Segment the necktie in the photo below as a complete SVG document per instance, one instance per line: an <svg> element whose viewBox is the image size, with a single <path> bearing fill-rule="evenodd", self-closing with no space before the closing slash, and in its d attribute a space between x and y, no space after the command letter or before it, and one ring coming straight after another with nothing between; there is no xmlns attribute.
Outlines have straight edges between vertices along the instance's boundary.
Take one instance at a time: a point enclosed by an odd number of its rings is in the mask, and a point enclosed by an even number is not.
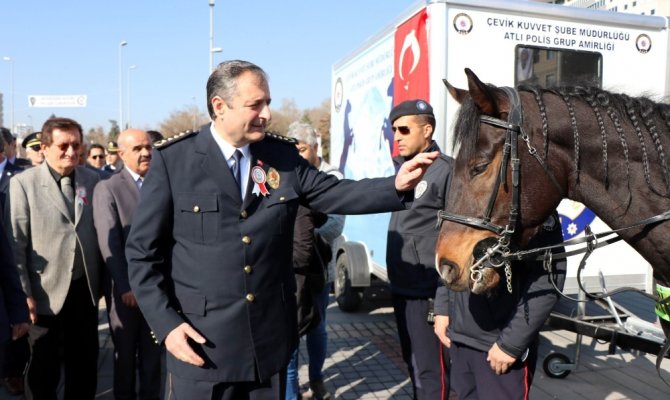
<svg viewBox="0 0 670 400"><path fill-rule="evenodd" d="M142 177L138 177L138 178L136 182L138 189L141 189L143 184L143 179Z"/></svg>
<svg viewBox="0 0 670 400"><path fill-rule="evenodd" d="M63 176L60 181L61 191L65 199L71 217L75 216L74 215L74 190L72 184L71 178L68 176Z"/></svg>
<svg viewBox="0 0 670 400"><path fill-rule="evenodd" d="M231 171L239 189L241 188L240 175L240 161L243 156L240 150L235 150L234 154L232 155L233 161L234 159L233 164L231 167Z"/></svg>

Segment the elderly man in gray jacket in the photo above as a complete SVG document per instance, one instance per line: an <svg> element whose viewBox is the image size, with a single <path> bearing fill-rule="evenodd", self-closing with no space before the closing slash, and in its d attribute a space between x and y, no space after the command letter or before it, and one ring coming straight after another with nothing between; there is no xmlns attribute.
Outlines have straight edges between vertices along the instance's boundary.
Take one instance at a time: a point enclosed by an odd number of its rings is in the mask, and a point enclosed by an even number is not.
<svg viewBox="0 0 670 400"><path fill-rule="evenodd" d="M82 128L76 121L65 118L53 118L46 121L42 129L41 143L46 162L19 174L11 180L9 202L6 208L15 251L15 257L23 290L26 294L30 317L33 324L29 331L31 358L26 377L26 395L27 399L56 398L62 362L64 366L64 398L91 399L95 398L97 375L98 327L99 272L101 261L93 219L91 200L94 188L99 179L95 173L78 166L79 149L82 144Z"/></svg>

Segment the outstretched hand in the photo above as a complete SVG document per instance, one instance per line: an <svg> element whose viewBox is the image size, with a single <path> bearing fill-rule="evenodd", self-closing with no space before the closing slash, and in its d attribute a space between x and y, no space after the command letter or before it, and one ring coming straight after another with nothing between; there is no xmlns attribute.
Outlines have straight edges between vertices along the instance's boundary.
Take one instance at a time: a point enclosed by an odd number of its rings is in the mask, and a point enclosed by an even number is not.
<svg viewBox="0 0 670 400"><path fill-rule="evenodd" d="M408 191L413 189L419 183L427 169L439 155L439 152L435 151L436 152L424 153L420 153L418 154L410 160L403 163L400 168L396 176L395 185L396 190L401 191Z"/></svg>
<svg viewBox="0 0 670 400"><path fill-rule="evenodd" d="M179 360L199 367L204 365L204 360L199 356L195 352L188 343L188 339L190 338L196 342L202 344L206 343L206 339L199 334L192 326L185 322L184 322L171 331L165 339L165 344L167 349L173 356Z"/></svg>

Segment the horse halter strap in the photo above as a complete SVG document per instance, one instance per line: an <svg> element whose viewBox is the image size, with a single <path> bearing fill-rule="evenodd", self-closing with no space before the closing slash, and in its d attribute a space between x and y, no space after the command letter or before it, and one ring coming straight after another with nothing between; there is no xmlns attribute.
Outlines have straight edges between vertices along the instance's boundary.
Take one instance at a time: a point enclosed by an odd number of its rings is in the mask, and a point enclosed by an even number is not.
<svg viewBox="0 0 670 400"><path fill-rule="evenodd" d="M515 89L507 87L502 87L508 96L511 103L511 109L508 116L508 122L489 116L480 116L480 122L493 126L505 129L506 133L501 163L492 192L487 205L483 218L471 217L454 214L443 210L438 211L438 228L444 219L445 220L473 227L488 230L501 237L501 243L506 247L510 242L511 237L515 230L519 211L520 171L520 161L518 155L518 136L521 132L521 126L523 118L519 95ZM511 162L512 171L512 200L507 225L503 226L492 223L491 218L499 187L504 182L507 171L507 165Z"/></svg>

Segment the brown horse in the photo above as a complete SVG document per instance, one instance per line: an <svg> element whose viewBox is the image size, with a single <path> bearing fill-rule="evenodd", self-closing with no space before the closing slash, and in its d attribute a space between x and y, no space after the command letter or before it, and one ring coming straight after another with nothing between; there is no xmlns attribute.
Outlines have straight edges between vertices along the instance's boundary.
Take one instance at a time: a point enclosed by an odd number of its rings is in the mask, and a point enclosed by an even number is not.
<svg viewBox="0 0 670 400"><path fill-rule="evenodd" d="M670 148L670 106L642 97L635 98L591 87L565 87L546 89L537 87L501 88L483 83L467 68L468 90L457 89L445 81L449 92L461 105L454 131L454 148L458 150L450 191L436 250L436 266L445 283L453 290L471 289L475 293L486 293L500 284L502 265L509 260L507 256L524 246L564 197L584 203L613 229L629 226L646 219L670 211L670 177L665 149ZM618 233L651 264L657 281L667 286L670 281L670 222L661 219L625 230Z"/></svg>

